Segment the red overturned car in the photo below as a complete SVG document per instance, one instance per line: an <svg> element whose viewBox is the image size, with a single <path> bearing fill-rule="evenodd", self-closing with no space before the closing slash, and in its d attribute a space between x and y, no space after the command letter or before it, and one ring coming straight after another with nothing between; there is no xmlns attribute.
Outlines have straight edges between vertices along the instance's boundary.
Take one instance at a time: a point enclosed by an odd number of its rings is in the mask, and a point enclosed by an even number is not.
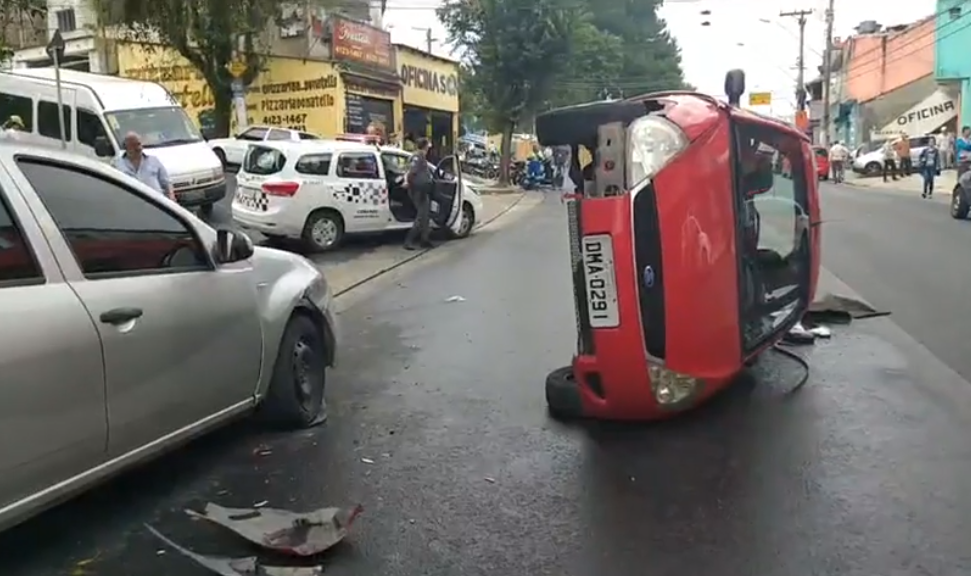
<svg viewBox="0 0 971 576"><path fill-rule="evenodd" d="M733 70L725 80L731 104L694 92L667 92L553 110L537 117L537 135L543 146L571 146L570 179L576 186L567 203L577 328L577 350L570 365L550 372L545 383L548 408L554 417L629 420L657 420L692 408L726 387L755 358L779 341L801 318L815 294L820 258L819 206L814 151L807 137L788 124L737 107L744 89L744 74ZM586 166L579 165L582 147L593 160Z"/></svg>

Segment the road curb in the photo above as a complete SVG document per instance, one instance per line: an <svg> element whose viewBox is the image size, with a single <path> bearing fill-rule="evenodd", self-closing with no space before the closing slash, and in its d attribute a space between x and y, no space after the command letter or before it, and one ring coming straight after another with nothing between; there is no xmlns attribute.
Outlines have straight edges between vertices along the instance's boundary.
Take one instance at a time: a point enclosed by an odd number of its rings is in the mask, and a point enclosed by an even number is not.
<svg viewBox="0 0 971 576"><path fill-rule="evenodd" d="M334 293L333 297L336 298L401 267L413 261L430 252L435 249L424 249L415 251L409 256L388 266L384 267L349 285ZM473 230L477 230L491 223L506 214L520 203L526 197L525 192L521 196L494 215L485 220L477 222Z"/></svg>

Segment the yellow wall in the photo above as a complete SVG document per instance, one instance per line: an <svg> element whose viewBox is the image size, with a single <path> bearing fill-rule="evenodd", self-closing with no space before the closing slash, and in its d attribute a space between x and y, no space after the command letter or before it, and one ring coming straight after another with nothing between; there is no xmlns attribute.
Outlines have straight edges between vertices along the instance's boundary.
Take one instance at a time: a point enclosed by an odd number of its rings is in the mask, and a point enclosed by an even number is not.
<svg viewBox="0 0 971 576"><path fill-rule="evenodd" d="M396 57L403 86L402 99L405 106L413 106L457 113L459 109L458 82L458 64L444 61L426 56L408 47L396 46Z"/></svg>
<svg viewBox="0 0 971 576"><path fill-rule="evenodd" d="M344 112L343 85L340 75L331 63L326 62L274 57L267 60L264 70L249 88L246 99L250 123L287 127L306 131L323 136L333 136L342 132ZM119 76L158 82L166 87L182 104L192 119L201 126L206 126L213 104L212 96L205 82L195 68L174 50L158 47L133 44L120 44L118 48Z"/></svg>

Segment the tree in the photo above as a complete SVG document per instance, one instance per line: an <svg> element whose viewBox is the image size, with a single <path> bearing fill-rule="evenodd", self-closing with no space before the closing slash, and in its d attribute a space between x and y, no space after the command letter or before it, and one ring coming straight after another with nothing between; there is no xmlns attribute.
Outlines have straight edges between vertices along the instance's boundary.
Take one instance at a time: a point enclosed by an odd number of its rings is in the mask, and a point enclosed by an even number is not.
<svg viewBox="0 0 971 576"><path fill-rule="evenodd" d="M665 21L657 16L657 11L663 0L585 0L590 3L594 26L601 31L619 37L623 45L621 69L616 84L624 96L628 97L649 92L690 88L684 80L679 47L667 29Z"/></svg>
<svg viewBox="0 0 971 576"><path fill-rule="evenodd" d="M546 108L550 108L588 102L619 95L623 64L624 46L622 38L610 32L601 30L591 22L586 22L576 29L577 45L573 53L568 66L556 81L554 93Z"/></svg>
<svg viewBox="0 0 971 576"><path fill-rule="evenodd" d="M449 38L460 52L466 64L473 72L471 82L462 90L472 90L481 101L489 104L480 112L487 127L502 134L501 181L507 184L513 132L519 123L548 100L558 73L568 62L573 48L576 28L585 21L587 11L570 0L450 0L437 11L449 34Z"/></svg>
<svg viewBox="0 0 971 576"><path fill-rule="evenodd" d="M0 64L13 55L13 51L21 46L14 45L17 41L12 39L17 38L22 30L31 30L40 19L44 20L41 30L46 29L46 2L42 0L0 0Z"/></svg>
<svg viewBox="0 0 971 576"><path fill-rule="evenodd" d="M99 12L111 14L112 23L120 26L123 35L131 39L146 42L156 42L173 48L197 68L206 81L212 94L216 135L223 136L229 135L232 113L232 84L235 79L229 71L229 66L237 57L246 66L239 80L245 88L254 81L262 68L265 52L258 44L269 23L276 22L278 17L278 2L271 0L155 0L149 3L142 0L100 0Z"/></svg>

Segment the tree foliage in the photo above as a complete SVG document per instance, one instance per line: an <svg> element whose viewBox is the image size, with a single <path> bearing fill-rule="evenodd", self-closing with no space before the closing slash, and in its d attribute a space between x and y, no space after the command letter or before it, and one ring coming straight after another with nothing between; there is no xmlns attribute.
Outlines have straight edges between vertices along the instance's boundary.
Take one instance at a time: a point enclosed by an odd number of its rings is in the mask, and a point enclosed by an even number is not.
<svg viewBox="0 0 971 576"><path fill-rule="evenodd" d="M245 70L239 79L244 86L249 86L256 78L262 68L266 51L259 44L269 23L276 22L278 15L278 3L272 0L155 0L148 2L141 0L102 0L101 12L122 28L124 35L133 40L159 43L173 48L197 68L206 81L212 93L216 134L221 136L228 135L232 116L232 85L234 78L229 70L229 64L238 58L245 64Z"/></svg>
<svg viewBox="0 0 971 576"><path fill-rule="evenodd" d="M11 57L14 49L18 47L14 45L21 31L31 29L38 19L45 19L42 27L46 29L46 14L47 8L45 0L0 0L0 62ZM10 39L14 40L8 44Z"/></svg>
<svg viewBox="0 0 971 576"><path fill-rule="evenodd" d="M476 106L486 103L478 112L488 129L502 133L502 174L504 179L508 173L512 134L517 125L549 100L558 74L568 62L574 46L575 31L588 15L571 0L450 0L437 11L449 34L449 39L462 54L464 62L474 73L467 75L463 91L469 90L476 95L471 97Z"/></svg>
<svg viewBox="0 0 971 576"><path fill-rule="evenodd" d="M593 25L601 31L619 38L622 43L621 68L614 84L624 96L628 97L649 92L687 88L681 66L680 50L675 39L670 34L663 19L659 18L657 11L663 0L587 0L593 9Z"/></svg>

